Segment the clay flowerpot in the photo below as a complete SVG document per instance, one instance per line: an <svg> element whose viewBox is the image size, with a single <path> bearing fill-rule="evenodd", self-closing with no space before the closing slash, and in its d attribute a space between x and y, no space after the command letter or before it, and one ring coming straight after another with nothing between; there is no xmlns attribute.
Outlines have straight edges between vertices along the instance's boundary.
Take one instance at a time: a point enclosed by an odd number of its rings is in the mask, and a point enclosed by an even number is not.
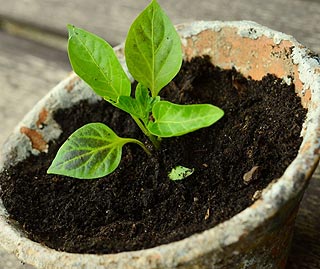
<svg viewBox="0 0 320 269"><path fill-rule="evenodd" d="M234 67L244 75L258 80L268 73L275 74L286 82L295 84L296 93L301 99L302 104L308 111L302 130L303 141L297 156L279 179L273 182L263 191L261 196L254 204L230 219L210 229L177 242L144 250L104 255L78 254L56 251L30 240L9 219L5 208L0 202L0 244L10 252L15 253L18 258L39 268L54 268L58 269L73 268L91 269L114 268L169 268L284 268L286 261L295 218L301 198L311 176L319 160L320 143L320 61L293 38L251 22L197 22L177 26L182 39L185 59L201 55L210 55L213 64L226 69ZM48 150L48 142L59 137L61 132L51 113L57 109L70 107L85 99L95 102L99 99L74 73L58 85L45 97L41 100L16 128L3 148L0 170L5 169L26 158L30 153L37 154ZM114 48L124 63L123 46Z"/></svg>

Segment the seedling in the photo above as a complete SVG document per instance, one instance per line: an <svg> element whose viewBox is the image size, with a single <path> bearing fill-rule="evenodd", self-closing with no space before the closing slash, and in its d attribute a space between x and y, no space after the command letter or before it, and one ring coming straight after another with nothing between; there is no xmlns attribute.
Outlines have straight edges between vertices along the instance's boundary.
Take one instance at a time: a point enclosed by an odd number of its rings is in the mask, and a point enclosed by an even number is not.
<svg viewBox="0 0 320 269"><path fill-rule="evenodd" d="M71 25L68 25L69 36L68 47L69 58L73 69L77 75L85 81L93 90L97 94L116 107L130 114L141 130L150 140L157 150L160 146L161 138L165 138L182 135L213 124L223 116L223 110L210 104L177 105L160 99L159 93L175 76L181 68L182 60L182 51L180 39L173 25L156 0L152 0L146 8L135 20L129 30L125 45L125 53L126 63L130 73L138 83L135 92L135 97L131 97L131 82L122 67L112 47L100 37ZM103 177L113 172L120 163L123 146L128 143L138 144L147 154L151 154L143 143L133 138L122 138L118 136L107 126L101 123L89 123L73 133L66 142L62 145L48 170L48 173L60 174L72 177L87 179Z"/></svg>

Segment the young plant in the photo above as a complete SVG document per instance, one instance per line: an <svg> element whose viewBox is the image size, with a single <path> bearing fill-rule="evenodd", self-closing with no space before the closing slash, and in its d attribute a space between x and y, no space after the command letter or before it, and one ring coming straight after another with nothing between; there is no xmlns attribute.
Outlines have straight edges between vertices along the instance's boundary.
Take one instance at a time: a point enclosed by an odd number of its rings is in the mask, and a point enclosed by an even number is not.
<svg viewBox="0 0 320 269"><path fill-rule="evenodd" d="M73 70L81 78L92 88L94 92L118 108L130 114L141 130L150 140L156 149L160 147L161 138L179 136L213 124L223 116L223 111L215 106L208 104L180 105L161 100L159 93L175 76L180 69L182 62L182 51L180 39L173 25L156 0L152 1L133 23L128 33L125 45L125 53L126 63L130 73L138 83L135 92L135 98L131 97L131 82L122 68L111 46L105 41L99 37L82 29L69 25L68 53ZM107 126L101 123L90 123L75 131L61 147L48 170L48 173L60 174L72 177L89 179L103 177L113 172L120 163L123 146L128 143L134 143L142 147L147 154L151 154L142 142L132 138L122 138L118 136Z"/></svg>

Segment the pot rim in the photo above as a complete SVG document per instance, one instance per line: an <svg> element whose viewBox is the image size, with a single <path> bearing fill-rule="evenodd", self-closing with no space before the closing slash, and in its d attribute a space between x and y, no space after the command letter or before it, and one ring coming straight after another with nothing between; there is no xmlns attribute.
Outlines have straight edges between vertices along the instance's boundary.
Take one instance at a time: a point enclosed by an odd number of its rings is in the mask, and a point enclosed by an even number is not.
<svg viewBox="0 0 320 269"><path fill-rule="evenodd" d="M293 37L270 29L253 22L243 21L222 22L218 21L198 21L190 23L176 25L182 40L182 44L186 45L186 38L191 37L195 38L198 33L207 30L218 32L225 28L235 28L240 36L253 39L257 39L262 36L271 37L276 45L285 39L292 44L292 61L299 66L300 77L305 89L311 89L311 98L308 113L302 132L304 136L298 155L288 167L282 176L263 190L261 197L250 206L230 219L210 229L175 242L143 250L124 252L116 254L104 254L100 255L88 254L80 254L57 251L30 240L9 221L7 213L0 199L0 244L10 252L14 252L19 259L42 268L47 264L56 265L48 268L65 268L66 264L70 267L86 263L92 268L104 268L103 266L119 267L130 262L130 268L141 268L141 262L149 264L151 268L156 268L160 264L172 268L181 263L189 262L214 250L220 252L226 247L235 243L245 234L256 229L260 224L276 214L277 210L298 192L302 192L306 186L319 160L320 148L320 89L320 59L311 55L309 50L296 41ZM36 106L28 115L35 112L39 113L40 109L47 103L49 98L58 98L59 90L77 77L73 74L55 87L56 94L51 92L42 100ZM11 157L16 154L21 161L19 153L13 151L12 146L7 146L16 138L13 134L4 146L6 148L2 154ZM115 48L123 64L123 44ZM24 120L17 127L13 133L20 133L20 127L24 125ZM1 160L0 171L9 164ZM88 98L94 98L91 93L86 93ZM201 248L195 247L201 245Z"/></svg>

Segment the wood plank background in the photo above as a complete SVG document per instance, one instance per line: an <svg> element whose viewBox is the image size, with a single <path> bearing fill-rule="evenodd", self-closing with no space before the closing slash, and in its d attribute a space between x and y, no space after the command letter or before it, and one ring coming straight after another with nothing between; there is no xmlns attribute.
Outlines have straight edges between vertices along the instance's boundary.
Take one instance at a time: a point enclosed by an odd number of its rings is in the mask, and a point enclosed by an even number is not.
<svg viewBox="0 0 320 269"><path fill-rule="evenodd" d="M167 0L159 0L159 2L167 12L174 23L179 23L194 20L252 20L264 25L294 36L306 45L316 51L320 51L319 0L270 0L266 1L256 0L204 0L200 1L184 0L175 1ZM128 27L137 14L148 4L148 0L131 1L127 0L108 1L104 0L87 1L81 0L9 0L0 0L0 15L5 18L61 35L66 35L65 27L67 23L71 23L99 34L114 45L124 40Z"/></svg>
<svg viewBox="0 0 320 269"><path fill-rule="evenodd" d="M66 24L71 23L101 35L113 45L122 42L132 21L139 12L148 4L148 0L131 1L127 0L97 0L93 1L77 0L0 0L0 140L1 145L14 126L33 105L38 100L71 71L66 54ZM188 0L171 1L167 0L158 0L175 23L188 22L194 20L252 20L271 28L292 35L297 39L315 52L320 54L320 0L270 0L266 1L256 0L204 0L200 1ZM287 269L295 269L320 268L320 215L319 211L320 203L320 171L318 171L312 181L303 201L301 209L298 216L292 250ZM0 269L31 269L31 266L21 264L12 256L0 249Z"/></svg>

